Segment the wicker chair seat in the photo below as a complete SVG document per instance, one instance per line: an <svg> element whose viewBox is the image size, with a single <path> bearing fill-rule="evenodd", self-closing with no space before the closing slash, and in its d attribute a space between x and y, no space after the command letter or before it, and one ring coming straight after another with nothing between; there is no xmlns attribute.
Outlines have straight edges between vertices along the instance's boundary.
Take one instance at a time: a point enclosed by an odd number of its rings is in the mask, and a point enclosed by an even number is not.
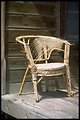
<svg viewBox="0 0 80 120"><path fill-rule="evenodd" d="M52 76L65 74L63 73L65 72L64 65L65 67L64 63L45 63L47 64L44 63L42 64L36 64L36 66L37 72L35 72L39 75L37 76Z"/></svg>

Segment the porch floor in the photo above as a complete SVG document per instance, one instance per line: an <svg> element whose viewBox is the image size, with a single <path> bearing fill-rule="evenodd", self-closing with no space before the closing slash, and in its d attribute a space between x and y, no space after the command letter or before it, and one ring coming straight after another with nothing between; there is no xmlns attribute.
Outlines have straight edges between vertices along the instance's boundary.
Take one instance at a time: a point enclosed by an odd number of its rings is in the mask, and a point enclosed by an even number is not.
<svg viewBox="0 0 80 120"><path fill-rule="evenodd" d="M7 94L2 96L2 111L16 118L25 119L28 118L34 118L36 119L41 118L45 119L44 118L50 119L48 118L54 118L56 119L61 118L59 119L67 118L65 119L70 118L74 119L79 118L79 103L78 94L77 94L73 97L67 97L66 92L65 90L61 91L62 90L55 90L57 91L43 92L39 93L40 101L41 102L36 103L34 96L34 94L32 93L25 93L20 96L17 94Z"/></svg>

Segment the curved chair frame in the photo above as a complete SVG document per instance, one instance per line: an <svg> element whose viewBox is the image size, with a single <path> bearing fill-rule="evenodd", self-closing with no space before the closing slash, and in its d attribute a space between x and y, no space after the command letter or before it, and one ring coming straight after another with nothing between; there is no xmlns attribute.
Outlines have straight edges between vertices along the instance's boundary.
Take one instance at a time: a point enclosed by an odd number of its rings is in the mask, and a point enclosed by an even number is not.
<svg viewBox="0 0 80 120"><path fill-rule="evenodd" d="M24 50L26 57L28 61L28 65L23 78L20 89L19 94L20 96L22 93L22 91L25 81L28 70L30 69L30 70L32 77L33 88L34 87L35 98L37 102L39 101L39 97L37 87L38 83L42 80L43 77L48 76L57 76L61 75L65 78L67 85L68 96L72 96L71 85L70 73L69 66L69 61L70 45L71 45L68 41L60 39L61 38L52 37L48 36L29 35L25 36L20 36L16 37L16 41L23 45ZM49 60L51 55L52 51L56 51L54 50L62 51L64 53L63 62L64 63L48 63ZM48 82L46 78L46 90L48 90ZM33 55L32 52L35 53L36 53L36 55ZM30 49L34 48L33 49L33 50ZM44 61L43 62L43 63L40 62ZM39 80L38 78L39 76ZM35 56L35 59L34 57Z"/></svg>

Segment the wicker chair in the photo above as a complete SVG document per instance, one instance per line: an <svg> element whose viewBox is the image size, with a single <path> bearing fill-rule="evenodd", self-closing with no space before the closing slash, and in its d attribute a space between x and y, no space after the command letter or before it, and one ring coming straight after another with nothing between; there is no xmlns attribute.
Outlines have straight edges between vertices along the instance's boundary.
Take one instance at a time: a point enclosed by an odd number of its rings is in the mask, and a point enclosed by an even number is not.
<svg viewBox="0 0 80 120"><path fill-rule="evenodd" d="M69 59L70 43L68 41L60 39L60 38L53 37L47 36L28 35L26 36L20 36L16 37L16 41L20 43L23 46L26 57L28 61L28 65L24 75L20 89L19 94L20 95L22 94L22 90L24 85L26 76L28 72L29 69L32 77L32 81L34 90L35 98L38 103L39 99L39 96L37 86L39 82L43 79L43 77L55 76L59 76L62 75L66 81L67 85L68 96L72 96L71 85L70 73L69 66ZM56 52L55 51L62 52L63 52L63 60L62 64L61 62L53 62L51 64L49 60L52 53ZM46 78L45 82L46 80L46 90L48 90L48 82Z"/></svg>

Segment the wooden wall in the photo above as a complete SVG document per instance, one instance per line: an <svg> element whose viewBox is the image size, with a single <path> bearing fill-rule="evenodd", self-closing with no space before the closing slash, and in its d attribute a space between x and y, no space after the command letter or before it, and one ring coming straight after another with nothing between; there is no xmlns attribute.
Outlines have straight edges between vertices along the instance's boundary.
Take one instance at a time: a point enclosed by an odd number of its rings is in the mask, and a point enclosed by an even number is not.
<svg viewBox="0 0 80 120"><path fill-rule="evenodd" d="M55 36L59 37L60 35L60 3L58 2L34 2L12 1L8 1L10 2L6 2L6 35L5 39L6 47L6 51L7 69L7 84L13 83L17 82L15 83L21 82L23 76L25 71L26 65L26 59L24 55L20 52L21 48L21 46L15 41L15 37L19 36L20 35L32 35L30 34L37 35L48 35Z"/></svg>

